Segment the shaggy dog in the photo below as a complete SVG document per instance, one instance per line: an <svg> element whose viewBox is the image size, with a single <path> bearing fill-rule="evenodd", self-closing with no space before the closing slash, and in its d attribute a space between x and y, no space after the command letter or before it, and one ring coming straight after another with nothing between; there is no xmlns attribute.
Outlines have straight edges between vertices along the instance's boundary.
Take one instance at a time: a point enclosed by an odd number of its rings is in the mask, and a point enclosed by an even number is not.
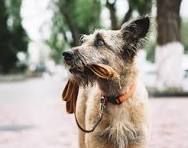
<svg viewBox="0 0 188 148"><path fill-rule="evenodd" d="M80 148L147 148L147 143L149 126L148 113L148 96L145 88L139 77L135 58L138 50L145 40L149 29L150 23L149 17L144 17L123 25L120 30L96 30L93 34L87 35L83 35L81 38L82 45L73 48L69 51L63 53L65 64L70 72L70 78L63 93L64 100L67 101L67 110L70 114L74 112L79 129L79 142Z"/></svg>

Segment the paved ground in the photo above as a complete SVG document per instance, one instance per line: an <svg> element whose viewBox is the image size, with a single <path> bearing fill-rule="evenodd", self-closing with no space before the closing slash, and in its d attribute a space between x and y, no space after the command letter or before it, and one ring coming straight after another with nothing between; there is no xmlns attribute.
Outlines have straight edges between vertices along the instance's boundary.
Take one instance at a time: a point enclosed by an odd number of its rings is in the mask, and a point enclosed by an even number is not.
<svg viewBox="0 0 188 148"><path fill-rule="evenodd" d="M53 79L34 79L20 82L8 83L0 83L0 148L77 148L77 132L75 123L72 116L65 114L64 104L60 99L63 86L63 80L56 78ZM188 98L158 99L150 99L151 104L153 128L152 129L152 134L150 142L150 148L188 148L188 118L187 114L188 110Z"/></svg>

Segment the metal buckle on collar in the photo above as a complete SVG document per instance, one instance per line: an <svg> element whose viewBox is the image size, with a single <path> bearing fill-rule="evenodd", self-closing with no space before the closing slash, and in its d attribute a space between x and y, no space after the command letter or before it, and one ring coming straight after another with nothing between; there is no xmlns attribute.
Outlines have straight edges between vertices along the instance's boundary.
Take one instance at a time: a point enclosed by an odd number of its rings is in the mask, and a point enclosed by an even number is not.
<svg viewBox="0 0 188 148"><path fill-rule="evenodd" d="M116 97L117 96L108 96L107 98L109 102L113 104L117 104Z"/></svg>

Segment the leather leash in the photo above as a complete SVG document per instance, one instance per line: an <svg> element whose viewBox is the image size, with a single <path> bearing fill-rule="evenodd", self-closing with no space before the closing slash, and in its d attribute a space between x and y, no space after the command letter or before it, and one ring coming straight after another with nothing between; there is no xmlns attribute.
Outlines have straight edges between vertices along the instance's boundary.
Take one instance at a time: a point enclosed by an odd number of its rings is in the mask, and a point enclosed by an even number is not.
<svg viewBox="0 0 188 148"><path fill-rule="evenodd" d="M90 133L93 132L101 121L103 117L104 110L106 105L106 101L104 97L102 96L101 95L100 104L100 111L98 117L98 118L95 122L94 126L89 130L85 129L79 124L76 114L76 110L75 108L75 113L74 114L77 125L79 128L81 130L86 133Z"/></svg>
<svg viewBox="0 0 188 148"><path fill-rule="evenodd" d="M76 123L80 130L86 133L90 133L94 131L101 121L103 117L104 110L106 106L107 102L109 102L116 105L119 105L125 101L129 99L128 98L132 96L135 90L136 86L134 83L128 87L127 91L123 94L115 97L116 96L108 96L108 97L103 95L101 96L100 103L100 111L98 117L98 118L95 122L95 123L91 129L89 130L85 129L79 124L76 114L76 106L75 109L74 115L75 117Z"/></svg>

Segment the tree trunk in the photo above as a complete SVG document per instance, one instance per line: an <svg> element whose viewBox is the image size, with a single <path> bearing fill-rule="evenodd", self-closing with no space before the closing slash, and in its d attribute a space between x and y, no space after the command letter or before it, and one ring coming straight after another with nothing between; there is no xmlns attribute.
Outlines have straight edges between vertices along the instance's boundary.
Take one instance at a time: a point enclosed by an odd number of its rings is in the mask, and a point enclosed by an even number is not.
<svg viewBox="0 0 188 148"><path fill-rule="evenodd" d="M183 76L183 72L181 67L181 63L183 52L183 47L180 42L180 14L179 16L181 0L157 0L157 17L158 33L157 40L158 46L156 50L156 54L157 74L157 85L159 89L170 88L180 89L181 87L182 80Z"/></svg>
<svg viewBox="0 0 188 148"><path fill-rule="evenodd" d="M0 1L0 73L8 73L10 69L15 67L17 59L16 56L16 52L12 49L11 45L11 41L12 39L10 33L8 29L7 23L8 17L5 4L5 1Z"/></svg>
<svg viewBox="0 0 188 148"><path fill-rule="evenodd" d="M77 46L79 45L80 41L79 42L80 36L80 34L78 28L74 22L70 12L71 10L70 3L71 5L71 3L65 0L66 1L60 1L56 4L59 6L62 16L63 14L64 20L66 23L71 33L72 38L72 42L70 44L72 47ZM63 34L65 39L67 39L65 34Z"/></svg>
<svg viewBox="0 0 188 148"><path fill-rule="evenodd" d="M78 28L77 29L76 24L74 24L71 17L68 12L68 10L67 12L65 7L62 11L63 11L64 18L71 32L72 38L73 40L71 44L72 47L80 45L79 44L79 35L80 37L79 33Z"/></svg>
<svg viewBox="0 0 188 148"><path fill-rule="evenodd" d="M129 5L129 9L128 10L123 18L121 25L122 24L126 22L130 20L129 19L131 18L133 12L133 8Z"/></svg>
<svg viewBox="0 0 188 148"><path fill-rule="evenodd" d="M79 41L80 35L77 27L76 24L73 23L72 19L69 15L68 12L65 11L64 14L63 12L65 20L68 25L69 29L70 29L73 41L71 44L72 47L77 46L79 45Z"/></svg>
<svg viewBox="0 0 188 148"><path fill-rule="evenodd" d="M138 10L139 15L142 16L149 15L151 13L152 5L152 0L143 0L141 1L140 2L140 6L137 8Z"/></svg>
<svg viewBox="0 0 188 148"><path fill-rule="evenodd" d="M106 6L109 10L110 14L111 25L111 29L115 30L116 29L120 29L118 27L118 23L116 13L116 7L115 9L116 0L113 1L115 2L111 3L107 0L106 2Z"/></svg>
<svg viewBox="0 0 188 148"><path fill-rule="evenodd" d="M170 42L176 41L180 41L180 14L179 16L181 0L157 0L157 17L158 31L158 35L157 42L159 45L163 45Z"/></svg>

